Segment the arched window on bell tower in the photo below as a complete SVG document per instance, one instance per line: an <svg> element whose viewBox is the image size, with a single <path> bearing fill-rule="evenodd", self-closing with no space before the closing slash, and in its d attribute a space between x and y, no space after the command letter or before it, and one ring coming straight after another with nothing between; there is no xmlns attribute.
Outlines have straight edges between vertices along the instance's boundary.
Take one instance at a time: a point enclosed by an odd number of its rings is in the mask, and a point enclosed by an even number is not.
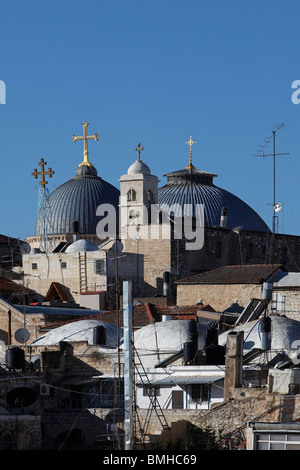
<svg viewBox="0 0 300 470"><path fill-rule="evenodd" d="M153 203L154 201L154 197L153 192L149 189L146 193L146 201L144 202L149 203Z"/></svg>
<svg viewBox="0 0 300 470"><path fill-rule="evenodd" d="M136 192L135 190L131 188L127 193L127 201L129 202L136 201Z"/></svg>

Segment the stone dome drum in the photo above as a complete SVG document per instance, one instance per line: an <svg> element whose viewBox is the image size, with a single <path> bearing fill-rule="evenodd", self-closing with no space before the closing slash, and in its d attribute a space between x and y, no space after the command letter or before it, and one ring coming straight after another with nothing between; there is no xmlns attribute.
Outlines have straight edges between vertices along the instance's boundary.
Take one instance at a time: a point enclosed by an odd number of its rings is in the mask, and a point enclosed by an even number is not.
<svg viewBox="0 0 300 470"><path fill-rule="evenodd" d="M47 228L48 233L59 234L71 234L75 231L81 234L96 234L96 226L100 219L96 214L98 206L102 204L111 204L115 207L118 218L119 193L118 189L98 176L95 166L81 165L77 168L76 174L74 177L57 188L49 195L47 200L50 208L51 222ZM38 236L43 234L43 217L39 214L37 219L35 233ZM74 231L74 222L78 222L78 228Z"/></svg>
<svg viewBox="0 0 300 470"><path fill-rule="evenodd" d="M195 209L197 204L204 204L204 225L211 227L220 226L221 213L223 208L226 207L228 211L227 222L226 227L230 229L237 227L241 227L245 230L258 231L265 232L270 230L262 219L249 205L233 194L214 185L213 180L217 175L196 169L193 165L188 165L185 169L165 174L167 178L167 184L158 190L158 203L162 210L167 212L169 207L176 205L181 208L183 214L184 205L192 204L192 213L186 214L191 216L196 217L196 213ZM175 216L180 214L174 214Z"/></svg>

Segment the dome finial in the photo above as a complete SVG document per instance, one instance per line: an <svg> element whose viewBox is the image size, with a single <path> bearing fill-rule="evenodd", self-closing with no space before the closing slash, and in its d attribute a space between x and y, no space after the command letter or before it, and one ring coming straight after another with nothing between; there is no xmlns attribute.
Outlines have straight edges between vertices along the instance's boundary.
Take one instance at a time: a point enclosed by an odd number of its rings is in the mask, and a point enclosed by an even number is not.
<svg viewBox="0 0 300 470"><path fill-rule="evenodd" d="M97 133L93 135L89 136L87 134L87 128L89 124L89 123L85 121L85 122L82 123L83 127L83 136L77 136L74 134L72 138L73 142L75 142L78 140L84 140L84 158L83 162L78 166L80 166L84 165L93 167L93 166L89 161L89 157L87 140L94 140L98 141L99 140L99 136Z"/></svg>
<svg viewBox="0 0 300 470"><path fill-rule="evenodd" d="M140 155L142 150L143 152L144 148L145 147L141 146L141 145L140 141L137 146L136 148L135 146L135 151L139 152L138 153L138 161L140 161Z"/></svg>
<svg viewBox="0 0 300 470"><path fill-rule="evenodd" d="M192 163L192 145L196 143L196 141L193 141L192 137L191 135L189 141L186 142L190 147L189 159L189 163L186 167L186 169L192 170L195 169L195 168Z"/></svg>

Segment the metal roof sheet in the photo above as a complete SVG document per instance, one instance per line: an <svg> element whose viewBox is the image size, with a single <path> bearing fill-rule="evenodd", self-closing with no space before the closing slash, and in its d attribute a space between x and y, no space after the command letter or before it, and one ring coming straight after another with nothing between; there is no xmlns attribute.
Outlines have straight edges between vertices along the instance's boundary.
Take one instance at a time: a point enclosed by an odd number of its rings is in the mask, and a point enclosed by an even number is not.
<svg viewBox="0 0 300 470"><path fill-rule="evenodd" d="M200 376L202 375L196 376L179 376L172 375L161 378L157 378L153 379L149 378L149 382L153 385L179 385L200 384L209 384L223 379L225 375L211 376ZM145 383L141 380L139 378L136 382L137 385L141 385Z"/></svg>

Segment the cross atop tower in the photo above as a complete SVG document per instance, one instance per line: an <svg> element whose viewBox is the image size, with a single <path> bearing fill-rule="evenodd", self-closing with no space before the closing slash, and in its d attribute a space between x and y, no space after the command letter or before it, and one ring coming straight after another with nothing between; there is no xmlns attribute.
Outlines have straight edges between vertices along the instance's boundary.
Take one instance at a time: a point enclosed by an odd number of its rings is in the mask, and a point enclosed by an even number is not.
<svg viewBox="0 0 300 470"><path fill-rule="evenodd" d="M54 172L49 166L49 168L46 172L45 169L45 165L47 165L47 161L46 163L42 157L38 163L40 166L42 171L38 172L37 169L34 169L34 171L32 174L36 180L39 177L37 176L41 176L41 180L39 183L42 187L44 190L48 181L45 180L45 176L48 175L51 179Z"/></svg>
<svg viewBox="0 0 300 470"><path fill-rule="evenodd" d="M141 144L142 143L138 143L137 147L135 147L135 151L139 152L138 153L138 161L140 161L141 150L142 152L144 149L143 145L142 147Z"/></svg>
<svg viewBox="0 0 300 470"><path fill-rule="evenodd" d="M93 166L89 161L88 145L87 142L89 140L94 140L98 141L99 140L99 136L97 133L93 135L88 136L87 133L87 128L89 124L89 123L85 121L85 122L82 123L83 129L83 136L77 136L74 134L72 138L73 142L75 142L79 140L84 140L84 159L82 163L78 166L86 165L89 166Z"/></svg>
<svg viewBox="0 0 300 470"><path fill-rule="evenodd" d="M192 164L192 147L194 143L195 145L196 141L193 141L192 137L191 135L189 141L186 142L190 147L189 159L189 163L186 168L187 169L191 170L195 168Z"/></svg>

